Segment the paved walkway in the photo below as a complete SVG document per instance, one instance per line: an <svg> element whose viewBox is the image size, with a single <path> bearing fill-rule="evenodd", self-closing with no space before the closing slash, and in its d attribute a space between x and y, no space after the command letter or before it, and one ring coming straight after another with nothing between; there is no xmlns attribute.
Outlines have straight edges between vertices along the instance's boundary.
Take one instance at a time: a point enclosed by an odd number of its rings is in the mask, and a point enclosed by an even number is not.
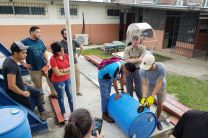
<svg viewBox="0 0 208 138"><path fill-rule="evenodd" d="M163 62L166 66L168 71L176 73L180 75L182 75L192 77L199 79L208 80L208 61L196 59L197 58L188 58L181 56L173 54L165 50L166 51L162 50L164 51L153 51L153 53L154 53L168 57L172 58L172 60L170 60Z"/></svg>

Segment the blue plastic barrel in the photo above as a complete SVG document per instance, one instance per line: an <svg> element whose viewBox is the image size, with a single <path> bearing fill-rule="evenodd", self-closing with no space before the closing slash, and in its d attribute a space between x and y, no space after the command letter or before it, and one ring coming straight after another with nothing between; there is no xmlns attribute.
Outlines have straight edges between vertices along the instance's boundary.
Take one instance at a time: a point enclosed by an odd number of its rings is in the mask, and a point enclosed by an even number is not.
<svg viewBox="0 0 208 138"><path fill-rule="evenodd" d="M137 109L139 105L139 102L137 101L128 94L121 94L121 98L120 98L116 101L114 100L115 96L115 94L112 94L110 98L108 104L108 114L114 119L117 124L122 130L129 138L148 138L154 132L156 125L157 122L155 114L151 112L148 108L145 108L144 112L140 113L137 112Z"/></svg>
<svg viewBox="0 0 208 138"><path fill-rule="evenodd" d="M32 138L31 132L29 124L27 117L27 113L25 110L18 106L1 106L0 109L0 138Z"/></svg>

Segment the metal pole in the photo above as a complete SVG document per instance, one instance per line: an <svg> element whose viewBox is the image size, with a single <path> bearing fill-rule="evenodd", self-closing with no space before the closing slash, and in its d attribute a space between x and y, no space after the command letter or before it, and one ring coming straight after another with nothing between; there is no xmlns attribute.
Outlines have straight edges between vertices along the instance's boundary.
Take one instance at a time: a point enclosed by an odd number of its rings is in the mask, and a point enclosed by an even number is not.
<svg viewBox="0 0 208 138"><path fill-rule="evenodd" d="M67 38L68 50L70 65L70 70L71 82L72 90L73 106L75 110L77 106L76 105L76 85L75 76L74 61L74 56L72 42L71 24L70 23L70 7L69 0L63 0L64 2L64 8L65 14L66 24Z"/></svg>

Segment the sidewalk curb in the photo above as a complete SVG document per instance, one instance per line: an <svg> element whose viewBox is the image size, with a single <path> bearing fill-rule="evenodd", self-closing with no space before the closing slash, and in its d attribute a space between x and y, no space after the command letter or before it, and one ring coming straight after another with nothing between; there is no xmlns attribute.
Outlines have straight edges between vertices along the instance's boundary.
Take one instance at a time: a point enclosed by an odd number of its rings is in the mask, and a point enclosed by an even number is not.
<svg viewBox="0 0 208 138"><path fill-rule="evenodd" d="M98 81L97 81L90 76L90 75L85 73L81 71L80 72L80 73L93 83L95 86L99 88L99 84Z"/></svg>

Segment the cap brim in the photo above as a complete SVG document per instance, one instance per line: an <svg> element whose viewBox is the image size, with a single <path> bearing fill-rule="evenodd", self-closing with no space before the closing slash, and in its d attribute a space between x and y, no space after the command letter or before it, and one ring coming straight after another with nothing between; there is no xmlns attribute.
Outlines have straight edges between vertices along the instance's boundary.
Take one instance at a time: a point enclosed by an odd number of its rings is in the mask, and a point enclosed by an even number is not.
<svg viewBox="0 0 208 138"><path fill-rule="evenodd" d="M21 49L23 50L26 50L30 47L28 46L23 46L25 47Z"/></svg>
<svg viewBox="0 0 208 138"><path fill-rule="evenodd" d="M147 70L149 70L151 67L151 65L144 65L142 62L140 65L140 69Z"/></svg>

